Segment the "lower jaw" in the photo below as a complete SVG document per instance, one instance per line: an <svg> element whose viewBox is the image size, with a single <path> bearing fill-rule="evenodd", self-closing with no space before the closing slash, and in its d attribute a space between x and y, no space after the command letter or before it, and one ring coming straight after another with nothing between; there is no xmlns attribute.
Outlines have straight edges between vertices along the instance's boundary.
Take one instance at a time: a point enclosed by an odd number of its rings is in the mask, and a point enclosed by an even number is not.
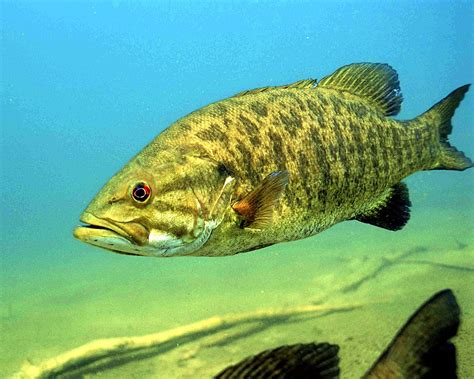
<svg viewBox="0 0 474 379"><path fill-rule="evenodd" d="M191 255L201 255L196 253L208 240L212 232L213 227L206 229L195 239L187 243L177 244L166 247L164 246L155 246L147 244L137 244L109 229L83 226L75 227L74 236L81 241L106 250L123 255L139 256L162 257L182 256Z"/></svg>

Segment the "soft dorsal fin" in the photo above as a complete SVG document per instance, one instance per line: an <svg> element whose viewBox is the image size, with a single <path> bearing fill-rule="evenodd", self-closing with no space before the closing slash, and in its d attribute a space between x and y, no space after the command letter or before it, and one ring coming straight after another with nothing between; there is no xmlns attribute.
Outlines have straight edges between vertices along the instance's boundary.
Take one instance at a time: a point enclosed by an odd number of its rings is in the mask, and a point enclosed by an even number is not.
<svg viewBox="0 0 474 379"><path fill-rule="evenodd" d="M244 96L250 94L254 94L271 90L276 89L286 89L290 88L297 89L309 89L314 88L317 81L316 79L308 79L302 80L289 84L280 86L272 86L262 87L250 90L241 91L232 97L239 97Z"/></svg>
<svg viewBox="0 0 474 379"><path fill-rule="evenodd" d="M358 63L347 65L340 68L332 74L324 78L318 83L318 87L335 89L347 92L364 99L377 108L387 116L395 115L399 113L403 99L400 87L397 73L392 67L387 64L375 63Z"/></svg>

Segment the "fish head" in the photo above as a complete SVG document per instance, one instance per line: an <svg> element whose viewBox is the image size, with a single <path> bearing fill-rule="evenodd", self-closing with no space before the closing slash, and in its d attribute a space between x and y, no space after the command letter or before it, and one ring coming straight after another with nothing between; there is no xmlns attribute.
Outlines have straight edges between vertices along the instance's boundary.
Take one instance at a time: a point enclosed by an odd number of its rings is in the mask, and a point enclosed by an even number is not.
<svg viewBox="0 0 474 379"><path fill-rule="evenodd" d="M230 204L235 180L223 166L211 160L197 156L174 155L165 160L151 162L137 157L130 162L103 187L82 214L80 219L83 224L74 230L74 236L84 242L122 254L145 256L168 256L189 255L202 247L209 239L214 230L220 225L227 211L231 209Z"/></svg>

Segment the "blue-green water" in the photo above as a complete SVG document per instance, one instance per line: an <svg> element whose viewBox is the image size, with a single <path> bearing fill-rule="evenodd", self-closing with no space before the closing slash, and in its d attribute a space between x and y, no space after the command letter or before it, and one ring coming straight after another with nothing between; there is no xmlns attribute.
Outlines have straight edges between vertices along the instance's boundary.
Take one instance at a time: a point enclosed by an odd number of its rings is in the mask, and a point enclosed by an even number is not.
<svg viewBox="0 0 474 379"><path fill-rule="evenodd" d="M400 119L413 118L456 88L474 80L474 8L470 1L425 1L415 2L339 1L105 2L1 2L1 158L0 377L10 376L27 360L37 363L94 339L151 333L222 314L323 301L331 303L371 303L358 312L280 326L234 342L217 351L202 349L179 366L172 352L156 364L164 377L204 377L241 357L283 343L323 340L341 344L343 376L356 377L364 371L411 312L437 289L453 287L463 310L463 323L458 340L461 377L474 377L474 303L474 225L473 170L462 172L435 171L419 173L407 179L413 204L411 220L404 230L394 233L353 222L344 223L307 240L284 244L240 256L213 259L193 258L158 259L118 256L73 240L71 232L85 206L111 175L170 123L193 110L246 89L287 83L311 77L321 78L348 63L365 61L389 63L398 71L404 98ZM452 144L474 158L473 130L474 96L469 92L453 119ZM350 293L339 290L371 273L386 258L393 258L412 249L411 262L388 267ZM140 369L135 367L116 375L128 376Z"/></svg>

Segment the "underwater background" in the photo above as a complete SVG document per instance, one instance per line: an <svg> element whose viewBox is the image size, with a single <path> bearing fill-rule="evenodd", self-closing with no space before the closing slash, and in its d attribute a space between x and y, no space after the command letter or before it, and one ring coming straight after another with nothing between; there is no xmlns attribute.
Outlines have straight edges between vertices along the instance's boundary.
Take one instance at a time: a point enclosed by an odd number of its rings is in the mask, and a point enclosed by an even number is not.
<svg viewBox="0 0 474 379"><path fill-rule="evenodd" d="M344 222L310 239L276 245L259 251L222 258L191 257L163 259L122 256L81 243L71 236L80 214L101 186L147 143L176 119L209 103L255 87L284 84L307 78L321 78L346 64L365 61L390 63L398 72L404 99L399 120L416 117L457 87L474 81L474 7L472 1L404 1L64 1L1 1L1 124L0 377L7 377L20 370L25 360L35 364L95 339L146 334L166 330L218 315L312 304L362 306L349 312L328 312L293 322L277 321L218 343L197 341L167 349L160 354L113 369L109 377L208 377L245 356L282 344L313 341L339 343L342 377L358 377L369 367L412 312L433 293L444 288L452 288L462 309L462 324L455 342L458 348L459 374L462 378L474 377L474 172L423 171L408 178L413 216L403 231L391 232L356 222ZM472 88L456 112L451 143L474 159L474 97Z"/></svg>

